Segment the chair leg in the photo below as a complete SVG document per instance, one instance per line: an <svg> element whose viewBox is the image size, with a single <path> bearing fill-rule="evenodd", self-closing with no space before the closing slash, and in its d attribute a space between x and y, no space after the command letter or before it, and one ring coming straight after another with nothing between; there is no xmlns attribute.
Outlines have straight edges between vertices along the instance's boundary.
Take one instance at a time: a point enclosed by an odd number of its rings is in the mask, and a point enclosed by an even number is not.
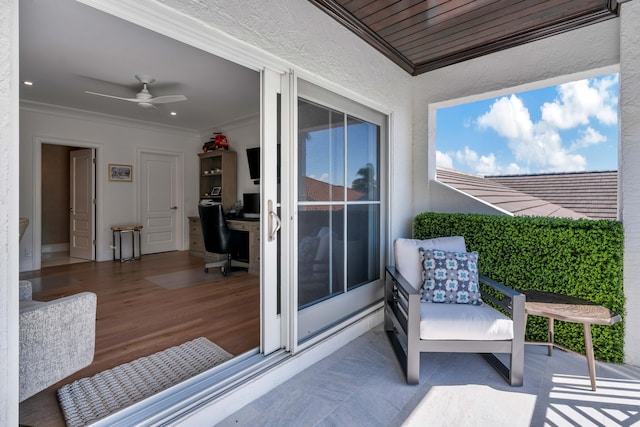
<svg viewBox="0 0 640 427"><path fill-rule="evenodd" d="M523 386L524 368L524 345L517 348L513 348L510 359L509 380L511 386Z"/></svg>
<svg viewBox="0 0 640 427"><path fill-rule="evenodd" d="M406 370L407 383L411 385L415 385L419 384L420 370L420 352L413 349L410 343L407 349Z"/></svg>

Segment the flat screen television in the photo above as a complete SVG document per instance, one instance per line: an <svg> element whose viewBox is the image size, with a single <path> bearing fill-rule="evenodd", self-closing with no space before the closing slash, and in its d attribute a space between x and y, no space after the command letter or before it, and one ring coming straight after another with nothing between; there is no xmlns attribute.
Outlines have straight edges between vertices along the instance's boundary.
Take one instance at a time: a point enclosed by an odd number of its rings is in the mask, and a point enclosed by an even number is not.
<svg viewBox="0 0 640 427"><path fill-rule="evenodd" d="M259 184L260 174L260 147L256 147L254 148L250 148L246 149L247 156L250 176L250 179Z"/></svg>
<svg viewBox="0 0 640 427"><path fill-rule="evenodd" d="M246 149L250 176L250 179L254 181L255 184L259 184L261 174L260 165L260 147L255 147ZM281 147L279 143L277 146L277 178L278 184L280 181L280 173L281 163L280 159L281 153Z"/></svg>

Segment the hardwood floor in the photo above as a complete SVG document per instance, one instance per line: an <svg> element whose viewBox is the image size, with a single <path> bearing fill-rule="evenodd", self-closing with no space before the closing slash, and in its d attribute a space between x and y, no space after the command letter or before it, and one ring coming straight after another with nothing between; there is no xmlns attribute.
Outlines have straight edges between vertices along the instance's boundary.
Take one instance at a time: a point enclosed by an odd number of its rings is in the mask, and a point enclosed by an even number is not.
<svg viewBox="0 0 640 427"><path fill-rule="evenodd" d="M58 266L21 274L20 279L35 279L33 299L45 301L84 291L95 292L98 297L96 328L96 348L94 360L91 365L21 403L20 408L20 423L29 426L65 426L64 420L56 398L56 390L63 385L79 379L202 336L207 338L236 356L259 346L259 317L260 309L259 278L244 271L235 271L227 277L212 274L213 281L170 290L148 281L145 277L203 267L203 259L188 255L188 251L143 255L142 260L124 263L109 261Z"/></svg>

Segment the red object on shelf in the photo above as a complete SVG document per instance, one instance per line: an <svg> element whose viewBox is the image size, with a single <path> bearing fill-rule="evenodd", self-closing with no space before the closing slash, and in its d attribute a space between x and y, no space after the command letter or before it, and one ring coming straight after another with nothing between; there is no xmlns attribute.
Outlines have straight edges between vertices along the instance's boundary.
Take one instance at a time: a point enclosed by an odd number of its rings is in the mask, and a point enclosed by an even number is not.
<svg viewBox="0 0 640 427"><path fill-rule="evenodd" d="M219 132L213 134L214 135L210 141L206 142L203 146L203 152L207 152L212 150L216 150L223 149L228 150L229 146L228 140L227 140L226 136Z"/></svg>

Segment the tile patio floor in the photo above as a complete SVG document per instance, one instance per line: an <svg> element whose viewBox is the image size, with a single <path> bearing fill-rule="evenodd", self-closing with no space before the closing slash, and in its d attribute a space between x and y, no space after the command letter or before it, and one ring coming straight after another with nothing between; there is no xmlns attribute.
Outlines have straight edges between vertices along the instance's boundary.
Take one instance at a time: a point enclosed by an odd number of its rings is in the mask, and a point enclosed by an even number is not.
<svg viewBox="0 0 640 427"><path fill-rule="evenodd" d="M460 426L563 426L567 425L590 426L640 426L640 368L597 362L597 392L591 391L585 358L557 350L548 358L545 347L527 345L525 349L525 369L524 386L512 388L478 354L424 353L421 358L421 380L418 386L407 385L384 331L380 325L246 406L217 425L222 426Z"/></svg>

